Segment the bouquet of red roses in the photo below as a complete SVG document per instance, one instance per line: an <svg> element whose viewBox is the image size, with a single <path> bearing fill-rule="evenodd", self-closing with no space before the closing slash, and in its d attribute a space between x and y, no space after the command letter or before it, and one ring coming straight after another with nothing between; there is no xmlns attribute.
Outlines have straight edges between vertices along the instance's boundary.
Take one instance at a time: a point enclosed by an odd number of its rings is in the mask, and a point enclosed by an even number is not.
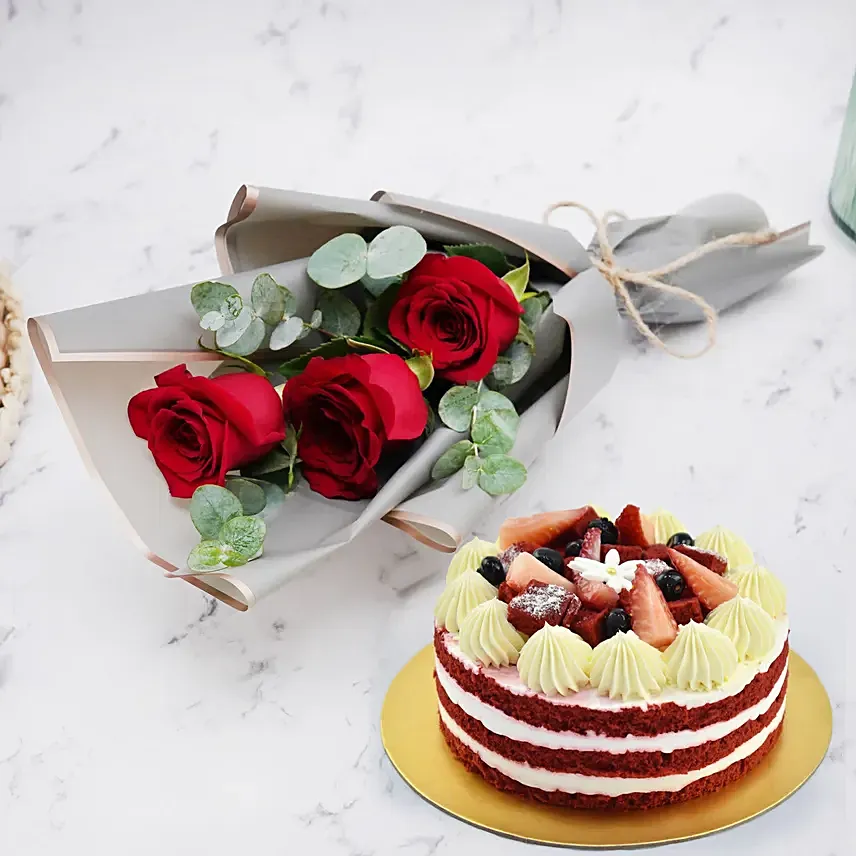
<svg viewBox="0 0 856 856"><path fill-rule="evenodd" d="M156 387L134 394L127 409L132 428L147 444L172 496L190 500L190 516L203 539L187 558L190 571L201 574L244 564L261 555L267 526L264 514L279 508L301 476L312 490L329 499L360 500L370 498L439 422L464 436L439 455L432 468L433 479L447 478L461 470L463 488L477 487L493 496L513 492L526 481L525 465L510 455L520 420L513 401L501 392L525 379L536 350L536 330L552 300L548 291L530 288L531 262L526 254L514 260L490 244L430 244L411 226L396 225L378 231L369 241L360 233L342 233L319 247L308 260L305 272L314 285L315 301L308 317L301 317L295 294L266 271L255 275L248 296L226 282L202 282L191 288L190 299L204 334L200 344L239 368L211 377L194 376L181 364L155 377Z"/></svg>

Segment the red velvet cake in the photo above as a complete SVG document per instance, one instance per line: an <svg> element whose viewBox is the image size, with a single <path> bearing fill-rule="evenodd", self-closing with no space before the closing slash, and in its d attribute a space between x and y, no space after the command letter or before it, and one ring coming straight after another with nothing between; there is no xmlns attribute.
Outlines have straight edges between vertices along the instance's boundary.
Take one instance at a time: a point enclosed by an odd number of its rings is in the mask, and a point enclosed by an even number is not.
<svg viewBox="0 0 856 856"><path fill-rule="evenodd" d="M673 515L660 510L648 516L628 505L613 522L589 506L505 521L496 543L475 539L455 554L435 614L435 675L441 731L455 757L498 789L549 804L592 809L636 809L680 802L718 790L751 771L778 741L785 712L788 669L788 623L783 585L771 572L755 563L753 553L743 540L720 526L693 538Z"/></svg>

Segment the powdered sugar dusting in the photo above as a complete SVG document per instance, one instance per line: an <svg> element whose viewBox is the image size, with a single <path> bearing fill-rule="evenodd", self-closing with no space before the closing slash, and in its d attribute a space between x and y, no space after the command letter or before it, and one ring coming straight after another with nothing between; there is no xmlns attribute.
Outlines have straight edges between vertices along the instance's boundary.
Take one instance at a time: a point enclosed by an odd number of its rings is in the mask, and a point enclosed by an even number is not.
<svg viewBox="0 0 856 856"><path fill-rule="evenodd" d="M644 565L650 574L656 578L656 577L666 571L672 570L671 566L663 560L657 559L650 559L643 562Z"/></svg>
<svg viewBox="0 0 856 856"><path fill-rule="evenodd" d="M561 614L564 604L570 593L564 588L554 584L532 586L522 593L514 597L509 604L510 607L523 611L537 618L544 618L549 615Z"/></svg>

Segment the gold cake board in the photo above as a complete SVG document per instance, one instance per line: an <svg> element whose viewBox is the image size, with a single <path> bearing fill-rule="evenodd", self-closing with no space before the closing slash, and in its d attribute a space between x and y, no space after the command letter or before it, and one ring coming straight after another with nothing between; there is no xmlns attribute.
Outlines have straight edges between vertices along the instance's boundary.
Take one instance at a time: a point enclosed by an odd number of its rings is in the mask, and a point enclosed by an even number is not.
<svg viewBox="0 0 856 856"><path fill-rule="evenodd" d="M718 792L685 803L655 809L624 812L598 812L560 808L534 803L497 790L476 774L470 772L449 752L438 725L437 700L433 677L433 645L428 645L406 664L393 681L386 696L381 715L381 735L385 751L401 776L418 794L442 810L466 822L494 833L536 843L585 848L628 847L668 843L704 836L746 822L786 800L808 780L824 758L832 735L832 712L827 693L811 666L792 651L786 713L780 741L758 767L744 778Z"/></svg>

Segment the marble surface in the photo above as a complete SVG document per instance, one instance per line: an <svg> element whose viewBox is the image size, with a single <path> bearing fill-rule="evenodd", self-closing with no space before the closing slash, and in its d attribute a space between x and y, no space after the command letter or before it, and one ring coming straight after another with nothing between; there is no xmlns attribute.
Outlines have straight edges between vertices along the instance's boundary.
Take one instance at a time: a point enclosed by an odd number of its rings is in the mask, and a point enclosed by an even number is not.
<svg viewBox="0 0 856 856"><path fill-rule="evenodd" d="M629 343L614 381L546 454L524 490L480 527L492 532L504 513L595 500L615 510L626 500L678 509L693 529L721 521L741 531L790 585L794 645L823 678L834 704L836 729L831 751L816 777L783 808L721 836L666 848L677 854L852 854L855 834L844 818L854 799L856 699L845 670L854 621L845 588L856 508L852 431L856 415L856 249L833 228L824 200L855 57L856 6L843 0L731 0L581 3L570 0L401 2L322 0L148 0L0 0L0 253L14 262L28 312L36 314L202 278L216 272L211 236L242 182L364 197L380 187L536 218L548 201L569 196L636 215L664 213L706 193L735 189L760 200L780 228L811 218L827 253L768 293L723 318L717 349L699 361L678 361ZM432 603L442 587L444 560L382 525L248 614L233 613L186 585L164 579L125 539L86 476L43 379L37 377L22 434L0 481L0 851L11 854L294 853L419 856L535 851L473 829L427 806L404 785L382 755L377 724L385 689L400 666L429 639ZM568 221L585 240L589 233L582 221Z"/></svg>

